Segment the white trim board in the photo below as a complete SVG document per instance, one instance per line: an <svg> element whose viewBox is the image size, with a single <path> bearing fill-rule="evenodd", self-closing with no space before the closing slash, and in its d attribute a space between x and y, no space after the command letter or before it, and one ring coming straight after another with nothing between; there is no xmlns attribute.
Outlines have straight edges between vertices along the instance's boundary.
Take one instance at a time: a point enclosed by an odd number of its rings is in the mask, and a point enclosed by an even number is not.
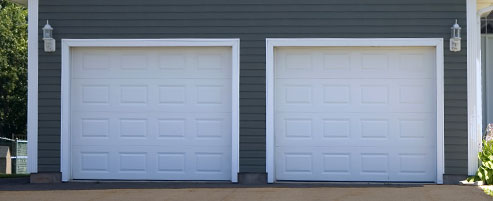
<svg viewBox="0 0 493 201"><path fill-rule="evenodd" d="M484 87L482 93L484 93L484 96L482 101L483 105L483 120L487 120L484 122L490 122L493 118L493 113L487 108L492 108L490 102L487 101L489 100L493 100L493 88L488 87L488 86L492 86L492 82L493 80L487 79L486 80L482 80L482 87ZM485 55L491 52L492 47L491 47L487 44L490 44L492 39L493 39L493 35L491 34L481 34L481 56ZM487 58L482 58L481 68L483 75L481 78L486 77L493 77L490 75L493 75L492 69L487 66L487 65L491 63L492 58L490 57L485 57Z"/></svg>
<svg viewBox="0 0 493 201"><path fill-rule="evenodd" d="M29 0L28 3L28 84L27 123L28 153L28 158L27 167L29 173L38 173L38 0Z"/></svg>
<svg viewBox="0 0 493 201"><path fill-rule="evenodd" d="M62 50L61 101L61 156L60 160L61 164L62 181L71 181L71 171L70 128L70 75L71 53L70 51L72 47L174 47L183 47L200 46L219 47L223 46L232 48L232 134L232 161L231 182L238 182L239 160L239 67L240 43L239 39L62 39Z"/></svg>
<svg viewBox="0 0 493 201"><path fill-rule="evenodd" d="M477 156L481 146L482 134L482 106L481 71L481 60L480 27L480 15L483 13L478 13L477 8L477 0L467 0L466 6L467 12L467 88L467 100L468 122L468 174L473 176L476 172L479 164L479 160ZM482 11L486 12L490 9L482 9Z"/></svg>
<svg viewBox="0 0 493 201"><path fill-rule="evenodd" d="M274 63L274 48L283 46L326 47L339 47L372 46L399 46L403 47L422 46L428 46L435 47L436 51L436 77L437 87L436 91L437 97L437 128L437 173L436 184L443 184L444 164L444 59L443 38L378 38L364 39L342 38L315 38L311 39L303 38L281 38L277 39L267 38L266 41L266 129L266 171L268 175L268 183L275 183L275 168L274 123Z"/></svg>

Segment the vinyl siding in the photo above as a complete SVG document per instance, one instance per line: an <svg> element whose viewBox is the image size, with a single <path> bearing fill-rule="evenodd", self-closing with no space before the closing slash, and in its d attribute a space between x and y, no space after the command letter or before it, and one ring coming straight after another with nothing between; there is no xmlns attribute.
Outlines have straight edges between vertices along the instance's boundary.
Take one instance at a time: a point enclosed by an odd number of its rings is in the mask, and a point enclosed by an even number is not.
<svg viewBox="0 0 493 201"><path fill-rule="evenodd" d="M39 84L39 172L60 172L60 74L61 62L60 39L65 38L222 38L240 38L240 75L240 172L265 172L265 38L411 38L445 38L445 174L467 174L467 114L465 29L466 19L466 0L460 0L304 0L255 0L241 1L219 0L165 0L148 0L144 1L126 0L40 0L39 17L40 30L48 18L54 29L54 35L57 40L57 53L44 53L40 31ZM456 18L463 27L463 50L458 53L448 52L448 42L450 27Z"/></svg>

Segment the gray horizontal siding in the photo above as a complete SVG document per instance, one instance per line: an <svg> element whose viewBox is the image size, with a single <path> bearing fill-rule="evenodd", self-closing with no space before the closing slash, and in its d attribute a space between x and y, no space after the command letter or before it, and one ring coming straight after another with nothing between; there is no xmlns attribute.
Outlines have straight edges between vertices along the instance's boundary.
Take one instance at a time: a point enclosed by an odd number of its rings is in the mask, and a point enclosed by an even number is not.
<svg viewBox="0 0 493 201"><path fill-rule="evenodd" d="M40 30L48 18L55 29L54 34L57 40L58 51L54 53L43 53L40 39L39 76L39 172L59 171L60 135L60 39L65 38L241 38L240 117L240 172L265 172L265 38L327 38L331 37L360 38L408 37L417 38L424 37L448 39L451 24L456 17L465 30L466 5L464 0L327 0L257 0L241 1L219 0L164 0L149 0L145 1L125 0L88 0L84 1L72 0L40 0ZM467 174L467 116L466 83L466 51L455 53L447 52L448 44L445 40L445 154L447 174Z"/></svg>

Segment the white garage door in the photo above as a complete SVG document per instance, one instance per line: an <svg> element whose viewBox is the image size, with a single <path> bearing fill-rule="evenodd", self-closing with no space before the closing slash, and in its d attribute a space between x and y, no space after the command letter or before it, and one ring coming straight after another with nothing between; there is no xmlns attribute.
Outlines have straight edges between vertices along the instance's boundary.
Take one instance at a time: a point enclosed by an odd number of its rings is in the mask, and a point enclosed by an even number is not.
<svg viewBox="0 0 493 201"><path fill-rule="evenodd" d="M223 47L163 47L161 48L76 48L72 49L71 78L71 162L73 179L128 179L151 180L231 180L231 132L232 118L231 99L232 67L231 48Z"/></svg>
<svg viewBox="0 0 493 201"><path fill-rule="evenodd" d="M338 181L410 181L431 182L436 180L436 76L435 48L418 47L277 47L275 51L275 171L277 180Z"/></svg>

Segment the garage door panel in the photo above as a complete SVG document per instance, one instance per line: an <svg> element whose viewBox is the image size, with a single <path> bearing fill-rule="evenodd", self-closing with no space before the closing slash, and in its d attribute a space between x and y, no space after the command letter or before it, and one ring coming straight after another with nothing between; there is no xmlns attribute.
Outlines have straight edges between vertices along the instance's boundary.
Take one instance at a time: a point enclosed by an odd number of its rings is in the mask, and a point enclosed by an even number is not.
<svg viewBox="0 0 493 201"><path fill-rule="evenodd" d="M94 146L82 148L77 146L72 146L71 154L72 156L72 163L73 175L74 179L78 178L97 179L111 179L111 173L118 171L114 168L116 168L117 161L116 152L114 148L107 147L101 146Z"/></svg>
<svg viewBox="0 0 493 201"><path fill-rule="evenodd" d="M191 96L191 100L196 107L192 109L198 112L210 110L216 111L231 112L231 107L224 107L224 105L231 106L231 80L196 80L194 84L195 91Z"/></svg>
<svg viewBox="0 0 493 201"><path fill-rule="evenodd" d="M290 147L288 151L282 148L276 148L277 155L276 162L276 172L277 176L286 180L329 181L351 181L366 180L365 174L370 174L373 179L376 175L382 178L378 178L375 180L388 180L387 176L377 171L388 167L373 166L372 166L362 168L362 164L364 164L365 156L361 156L361 152L357 152L347 147L340 147L336 148L330 147L318 147L312 148L304 147ZM370 171L368 170L375 171L370 173L364 173Z"/></svg>
<svg viewBox="0 0 493 201"><path fill-rule="evenodd" d="M432 182L436 176L435 165L432 164L437 160L435 154L431 154L424 151L418 151L411 149L401 149L400 152L392 154L392 159L390 164L390 168L392 173L390 176L390 181L414 181L409 178L415 178L419 181L425 181ZM423 147L422 150L426 150L430 148Z"/></svg>
<svg viewBox="0 0 493 201"><path fill-rule="evenodd" d="M435 72L435 68L428 68L435 64L434 55L434 48L416 47L410 47L405 49L398 47L381 47L377 50L376 48L366 47L292 47L288 48L276 48L275 63L276 63L275 78L293 78L336 79L340 78L357 79L380 78L423 78L434 79Z"/></svg>
<svg viewBox="0 0 493 201"><path fill-rule="evenodd" d="M171 47L167 48L75 48L73 52L71 87L71 142L73 179L113 179L136 180L229 180L231 176L232 110L232 99L231 48L213 47Z"/></svg>
<svg viewBox="0 0 493 201"><path fill-rule="evenodd" d="M281 147L276 147L276 175L284 180L331 181L432 181L435 176L434 167L435 166L431 165L435 158L432 154L424 152L416 152L413 150L402 149L394 153L389 153L390 148L372 147L362 147L356 150L355 148L340 146L342 147L291 147L288 149Z"/></svg>
<svg viewBox="0 0 493 201"><path fill-rule="evenodd" d="M275 128L276 180L352 181L434 181L436 176L436 96L434 48L414 47L349 47L284 47L275 49Z"/></svg>
<svg viewBox="0 0 493 201"><path fill-rule="evenodd" d="M152 114L118 113L100 112L96 113L92 112L83 112L85 113L74 112L72 118L72 136L74 145L82 144L89 145L156 145L169 143L183 145L199 145L206 143L210 146L221 145L228 144L231 140L231 114L227 113L185 114L178 113L158 114Z"/></svg>
<svg viewBox="0 0 493 201"><path fill-rule="evenodd" d="M155 180L229 180L230 165L227 162L230 157L230 147L187 147L189 149L178 151L184 147L178 146L169 146L165 147L155 146L122 146L119 148L111 148L100 146L95 146L85 147L73 146L73 158L76 159L73 163L74 173L74 179L112 179L120 177L127 179Z"/></svg>
<svg viewBox="0 0 493 201"><path fill-rule="evenodd" d="M434 119L434 114L406 113L381 113L377 114L365 113L279 113L276 113L275 125L276 129L276 146L290 146L294 145L299 146L305 145L310 146L335 146L346 145L365 146L370 142L375 146L386 146L390 143L395 143L400 144L404 143L408 146L436 146L436 138L433 134L436 129L433 119Z"/></svg>
<svg viewBox="0 0 493 201"><path fill-rule="evenodd" d="M114 78L119 79L123 78L138 79L185 78L230 78L231 72L231 48L225 47L166 47L152 48L147 47L143 48L120 48L117 52L112 48L76 48L73 52L72 78Z"/></svg>
<svg viewBox="0 0 493 201"><path fill-rule="evenodd" d="M357 81L348 79L276 79L276 87L280 89L276 91L276 110L285 111L322 112L340 111L351 112L355 111L372 113L377 112L431 112L436 111L435 106L428 104L430 97L434 97L435 90L429 86L434 86L434 80L422 79L416 80L410 79L388 80L358 79Z"/></svg>
<svg viewBox="0 0 493 201"><path fill-rule="evenodd" d="M74 107L74 112L84 107L84 111L92 111L96 112L105 111L110 112L125 111L134 112L153 111L190 113L205 112L231 112L231 107L224 106L231 106L231 79L180 79L152 80L136 79L132 80L126 79L74 79L72 82L73 88L72 95ZM122 83L133 83L131 84L120 84Z"/></svg>

